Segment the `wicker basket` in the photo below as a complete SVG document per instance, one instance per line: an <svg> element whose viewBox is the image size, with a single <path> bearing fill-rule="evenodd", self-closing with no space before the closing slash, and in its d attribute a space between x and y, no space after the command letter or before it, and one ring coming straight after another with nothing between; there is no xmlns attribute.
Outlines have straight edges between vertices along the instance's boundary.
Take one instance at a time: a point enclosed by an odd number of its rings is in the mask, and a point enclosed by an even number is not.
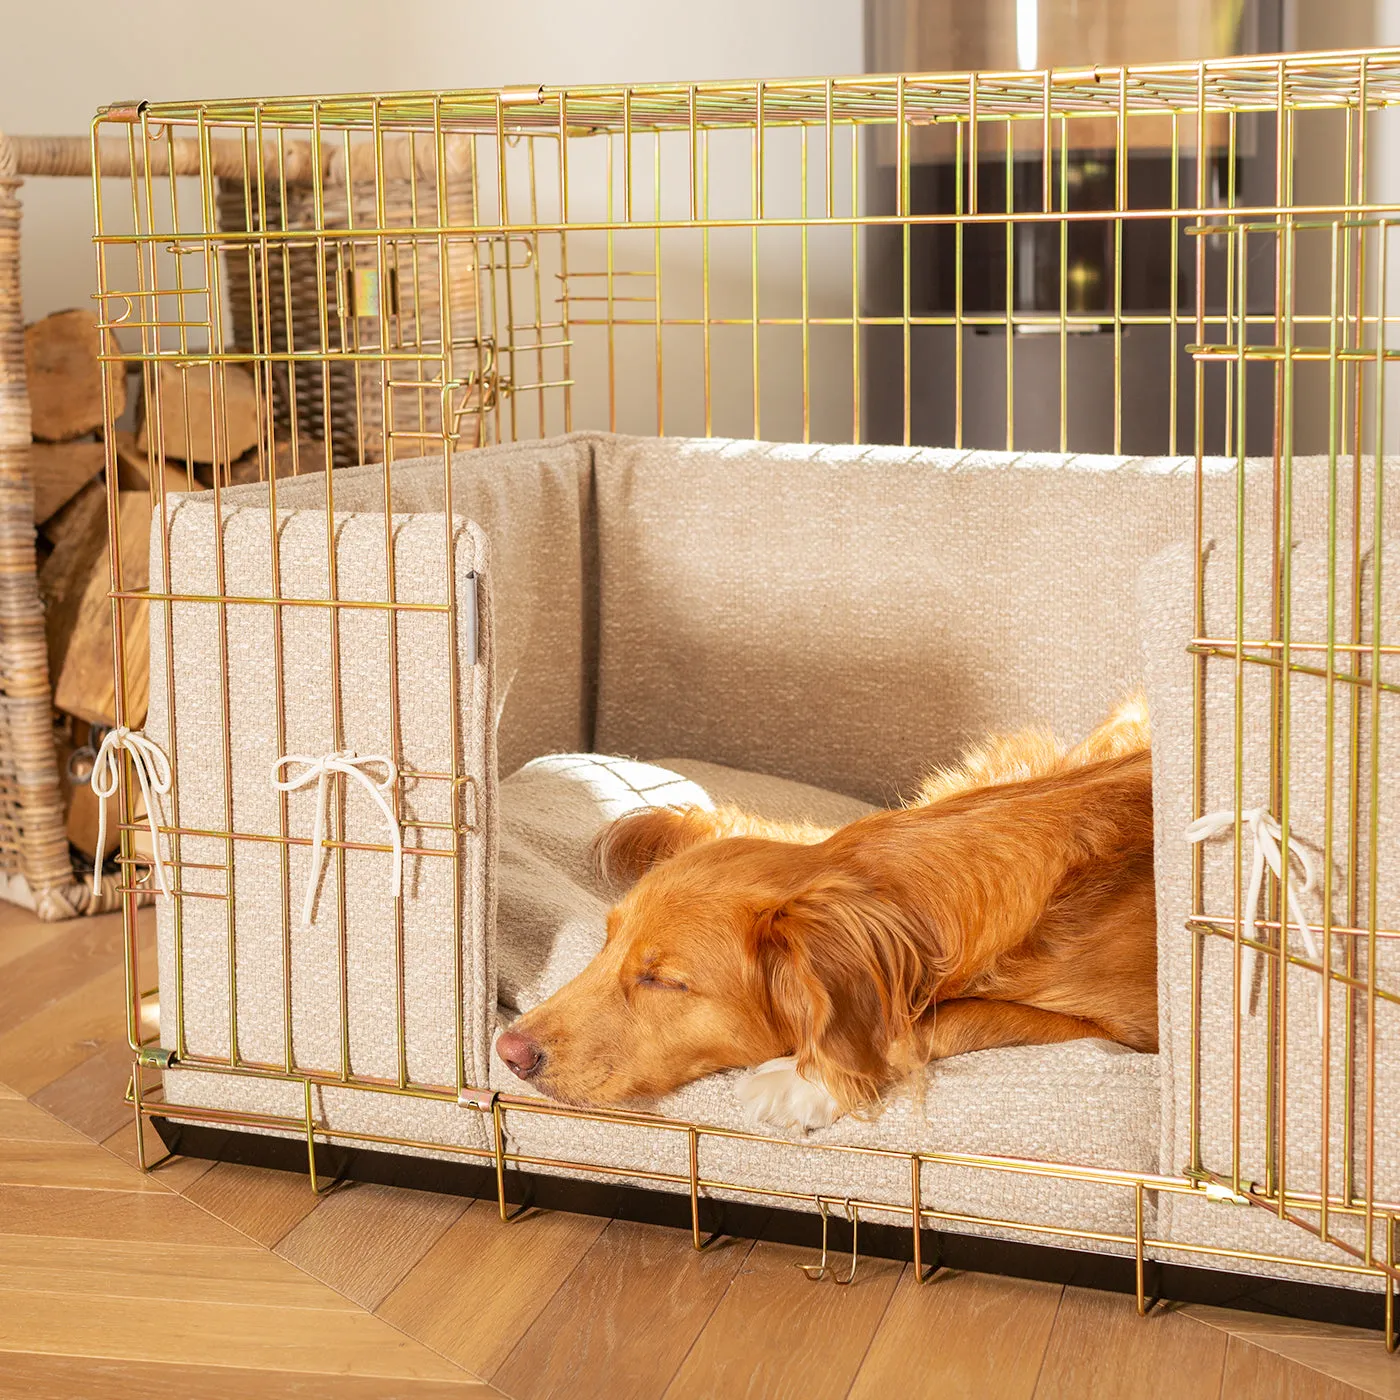
<svg viewBox="0 0 1400 1400"><path fill-rule="evenodd" d="M479 363L474 245L465 233L445 241L450 305L449 345L443 353L441 243L414 230L436 221L438 175L430 142L416 149L389 140L383 177L384 228L404 228L403 238L384 238L382 279L378 238L364 231L377 227L376 178L368 148L336 152L326 163L318 216L312 185L287 183L283 208L280 182L264 181L259 191L238 177L218 181L217 213L220 229L233 232L344 229L344 235L330 243L278 241L265 250L236 243L223 251L235 350L282 354L293 348L331 351L422 350L424 360L364 361L308 366L294 376L287 362L275 363L271 375L275 424L286 435L331 442L334 467L384 460L386 404L395 457L419 456L440 442L442 419L441 365L445 357L457 381L468 381ZM466 232L475 223L470 138L450 136L445 139L445 205L449 226ZM326 324L324 347L319 309L324 304L335 311Z"/></svg>
<svg viewBox="0 0 1400 1400"><path fill-rule="evenodd" d="M56 920L117 907L119 877L104 876L100 895L94 899L89 881L76 876L71 862L56 749L43 610L37 582L33 491L30 464L30 407L26 384L20 287L20 185L23 174L90 174L90 159L72 160L89 148L85 138L76 153L66 141L37 139L7 139L0 133L0 896L33 908L41 919Z"/></svg>

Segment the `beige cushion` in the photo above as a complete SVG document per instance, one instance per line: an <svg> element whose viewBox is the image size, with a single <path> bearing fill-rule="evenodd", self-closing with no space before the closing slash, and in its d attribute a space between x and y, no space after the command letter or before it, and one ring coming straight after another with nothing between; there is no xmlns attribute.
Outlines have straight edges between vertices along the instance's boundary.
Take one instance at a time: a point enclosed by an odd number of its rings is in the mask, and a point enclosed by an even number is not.
<svg viewBox="0 0 1400 1400"><path fill-rule="evenodd" d="M1134 1053L1102 1041L985 1051L944 1062L929 1070L921 1103L912 1088L893 1095L884 1113L872 1122L849 1117L805 1138L776 1136L772 1141L702 1138L699 1174L711 1182L740 1184L782 1193L772 1203L791 1209L815 1211L814 1195L855 1198L897 1206L911 1200L909 1151L1013 1155L1126 1171L1156 1171L1158 1084L1156 1057ZM1107 1252L1130 1252L1130 1246L1084 1239L1089 1230L1132 1236L1135 1193L1128 1187L929 1163L922 1170L923 1204L931 1211L1059 1227L1067 1233L1051 1238L1012 1228L930 1217L928 1227ZM673 1174L680 1182L643 1182L654 1188L685 1191L687 1135L533 1115L514 1110L506 1114L512 1151ZM658 1110L684 1122L753 1131L733 1098L737 1074L721 1074L696 1083L662 1101ZM511 1094L529 1093L497 1060L492 1067L492 1087ZM820 1150L845 1143L877 1148L870 1156ZM755 1197L712 1185L705 1195L752 1201ZM1155 1231L1156 1195L1145 1200L1145 1228ZM908 1224L890 1212L869 1211L863 1218Z"/></svg>

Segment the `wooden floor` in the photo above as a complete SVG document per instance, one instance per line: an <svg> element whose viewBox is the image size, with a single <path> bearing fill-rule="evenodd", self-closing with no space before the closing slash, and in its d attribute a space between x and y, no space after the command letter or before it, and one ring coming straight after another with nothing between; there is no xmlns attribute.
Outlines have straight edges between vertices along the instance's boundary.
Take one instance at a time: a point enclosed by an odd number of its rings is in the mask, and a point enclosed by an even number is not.
<svg viewBox="0 0 1400 1400"><path fill-rule="evenodd" d="M1161 1309L1142 1321L1128 1298L986 1276L948 1274L919 1287L906 1266L867 1259L850 1288L811 1282L794 1266L815 1254L775 1244L731 1240L697 1256L686 1233L552 1213L501 1226L493 1205L374 1186L349 1186L315 1198L303 1177L179 1159L146 1176L135 1169L132 1114L122 1101L131 1059L125 1045L119 922L109 918L45 927L11 906L0 906L0 1277L0 1397L136 1400L163 1393L215 1400L484 1396L583 1398L764 1396L798 1400L990 1397L1209 1400L1333 1400L1364 1395L1400 1397L1400 1359L1386 1356L1379 1335L1194 1307Z"/></svg>

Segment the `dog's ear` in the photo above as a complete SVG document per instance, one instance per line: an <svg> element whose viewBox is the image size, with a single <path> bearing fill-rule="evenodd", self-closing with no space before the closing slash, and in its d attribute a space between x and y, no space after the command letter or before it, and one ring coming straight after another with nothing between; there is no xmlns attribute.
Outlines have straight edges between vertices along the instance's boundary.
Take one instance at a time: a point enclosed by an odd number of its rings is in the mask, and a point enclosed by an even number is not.
<svg viewBox="0 0 1400 1400"><path fill-rule="evenodd" d="M894 905L850 877L826 876L757 917L751 932L753 962L763 980L777 1022L795 1043L799 1070L822 1082L848 1111L875 1099L891 1078L891 1050L931 1001L935 972L921 952L919 938Z"/></svg>
<svg viewBox="0 0 1400 1400"><path fill-rule="evenodd" d="M682 850L715 837L714 814L697 807L656 807L642 808L624 815L602 829L591 844L591 857L595 871L603 882L616 886L630 885L653 866Z"/></svg>

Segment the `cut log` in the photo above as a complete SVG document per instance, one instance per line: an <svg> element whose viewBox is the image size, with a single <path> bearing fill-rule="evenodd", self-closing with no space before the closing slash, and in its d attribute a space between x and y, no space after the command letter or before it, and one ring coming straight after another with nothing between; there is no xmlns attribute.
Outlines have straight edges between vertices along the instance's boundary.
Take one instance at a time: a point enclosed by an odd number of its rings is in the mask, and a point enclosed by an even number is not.
<svg viewBox="0 0 1400 1400"><path fill-rule="evenodd" d="M71 609L74 624L64 646L61 667L55 671L54 704L62 710L88 722L111 725L117 723L112 631L109 554L105 547ZM144 722L149 692L148 657L148 604L143 598L122 602L125 662L126 724L136 729ZM123 589L145 589L149 578L148 553L152 510L146 491L120 492L120 527Z"/></svg>
<svg viewBox="0 0 1400 1400"><path fill-rule="evenodd" d="M99 815L99 798L88 783L72 784L65 779L68 795L67 834L70 844L95 864L98 860L96 849ZM114 797L109 804L107 829L100 858L104 862L119 845L120 831L116 801Z"/></svg>
<svg viewBox="0 0 1400 1400"><path fill-rule="evenodd" d="M88 483L63 507L41 524L42 532L55 547L62 547L80 535L89 535L95 527L91 518L105 515L106 486L103 481L95 479ZM105 518L101 527L105 540Z"/></svg>
<svg viewBox="0 0 1400 1400"><path fill-rule="evenodd" d="M65 735L58 741L58 757L61 783L66 800L66 829L70 844L90 860L104 859L115 847L119 833L108 830L101 857L96 851L99 809L97 796L90 784L93 754L91 750L89 726L80 722L73 722L73 735Z"/></svg>
<svg viewBox="0 0 1400 1400"><path fill-rule="evenodd" d="M100 429L103 423L102 386L102 363L99 359L100 330L97 317L87 309L74 309L55 313L27 327L24 334L26 372L31 409L33 437L48 441L67 441ZM119 361L107 364L114 420L125 408L125 370Z"/></svg>
<svg viewBox="0 0 1400 1400"><path fill-rule="evenodd" d="M237 460L257 444L260 424L259 397L251 374L237 365L220 365L213 383L221 397L220 432L217 439L214 430L215 418L211 397L211 366L203 365L182 366L170 361L159 361L155 378L156 405L145 403L135 446L144 452L151 443L157 422L165 459L204 464Z"/></svg>
<svg viewBox="0 0 1400 1400"><path fill-rule="evenodd" d="M102 442L86 440L61 443L32 443L30 449L30 464L35 503L34 516L36 523L42 525L79 493L103 469L105 452Z"/></svg>
<svg viewBox="0 0 1400 1400"><path fill-rule="evenodd" d="M51 683L61 674L76 622L81 600L94 571L100 566L105 574L107 567L107 506L105 485L92 480L71 501L46 522L42 530L53 550L39 571L39 590L44 606Z"/></svg>
<svg viewBox="0 0 1400 1400"><path fill-rule="evenodd" d="M126 431L118 431L115 436L116 455L118 463L118 485L121 490L145 491L150 496L153 465L148 449L138 446L136 435ZM188 469L167 462L163 470L165 492L168 494L200 490L199 480L191 482Z"/></svg>

